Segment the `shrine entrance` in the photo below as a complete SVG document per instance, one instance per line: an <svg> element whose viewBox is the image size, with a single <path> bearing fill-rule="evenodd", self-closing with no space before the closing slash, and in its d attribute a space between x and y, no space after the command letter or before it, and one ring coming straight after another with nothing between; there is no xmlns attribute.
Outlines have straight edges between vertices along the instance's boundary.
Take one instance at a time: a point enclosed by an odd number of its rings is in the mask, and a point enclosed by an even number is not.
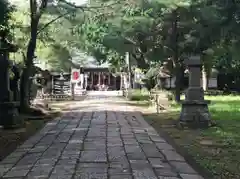
<svg viewBox="0 0 240 179"><path fill-rule="evenodd" d="M86 90L101 91L116 90L120 90L120 81L118 76L114 76L109 70L108 68L85 68L84 67L83 72L87 77L87 85Z"/></svg>

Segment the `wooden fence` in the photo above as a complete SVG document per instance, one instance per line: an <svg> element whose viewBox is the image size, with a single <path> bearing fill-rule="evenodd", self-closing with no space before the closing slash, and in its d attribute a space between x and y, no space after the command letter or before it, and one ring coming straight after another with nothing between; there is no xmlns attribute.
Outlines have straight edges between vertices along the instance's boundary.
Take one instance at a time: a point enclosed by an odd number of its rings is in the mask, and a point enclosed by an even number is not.
<svg viewBox="0 0 240 179"><path fill-rule="evenodd" d="M151 105L155 108L157 113L158 113L163 110L167 110L169 108L170 102L168 99L168 92L162 91L151 90L149 96L150 94L150 99Z"/></svg>
<svg viewBox="0 0 240 179"><path fill-rule="evenodd" d="M154 107L155 108L157 113L161 112L160 111L169 109L170 105L171 102L170 102L168 98L169 92L166 91L152 90L149 93L149 99L150 105ZM130 97L128 96L132 94L127 94L129 93L127 89L122 89L123 95L125 97Z"/></svg>

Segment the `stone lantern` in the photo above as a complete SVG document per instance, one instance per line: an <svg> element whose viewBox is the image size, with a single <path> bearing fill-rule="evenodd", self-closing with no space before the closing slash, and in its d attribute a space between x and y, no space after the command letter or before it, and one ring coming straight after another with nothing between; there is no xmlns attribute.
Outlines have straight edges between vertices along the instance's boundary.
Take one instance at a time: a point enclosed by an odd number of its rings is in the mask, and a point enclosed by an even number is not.
<svg viewBox="0 0 240 179"><path fill-rule="evenodd" d="M185 94L185 99L186 100L182 101L181 100L182 106L181 114L179 120L179 125L183 127L198 128L204 128L209 127L213 124L210 118L210 114L208 109L208 105L210 101L204 99L204 92L200 82L201 72L201 67L202 65L199 56L194 56L189 59L185 60L185 64L188 66L189 74L189 86Z"/></svg>
<svg viewBox="0 0 240 179"><path fill-rule="evenodd" d="M19 102L15 101L13 101L11 89L10 91L10 79L9 77L10 63L8 59L10 51L11 52L16 52L17 50L16 46L13 46L15 45L9 43L5 38L6 37L1 37L0 42L0 81L1 85L0 92L0 125L1 125L6 129L17 128L22 127L24 123L23 119L19 117L19 113L18 109L19 105Z"/></svg>

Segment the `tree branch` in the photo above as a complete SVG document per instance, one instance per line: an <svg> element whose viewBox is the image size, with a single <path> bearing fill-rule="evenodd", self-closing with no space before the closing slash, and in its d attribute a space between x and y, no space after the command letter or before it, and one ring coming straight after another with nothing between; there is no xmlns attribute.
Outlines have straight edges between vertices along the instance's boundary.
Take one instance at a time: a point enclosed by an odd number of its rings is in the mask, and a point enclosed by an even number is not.
<svg viewBox="0 0 240 179"><path fill-rule="evenodd" d="M66 1L67 0L59 0L59 2L62 2L74 8L79 9L79 8L82 9L94 9L103 8L118 4L120 1L121 0L114 2L116 3L114 3L107 5L103 6L99 6L85 7L81 5L82 6L77 6L71 3Z"/></svg>
<svg viewBox="0 0 240 179"><path fill-rule="evenodd" d="M65 13L60 15L60 16L57 17L53 19L47 23L40 29L38 30L37 35L40 33L50 25L59 19L73 12L71 11L69 11Z"/></svg>

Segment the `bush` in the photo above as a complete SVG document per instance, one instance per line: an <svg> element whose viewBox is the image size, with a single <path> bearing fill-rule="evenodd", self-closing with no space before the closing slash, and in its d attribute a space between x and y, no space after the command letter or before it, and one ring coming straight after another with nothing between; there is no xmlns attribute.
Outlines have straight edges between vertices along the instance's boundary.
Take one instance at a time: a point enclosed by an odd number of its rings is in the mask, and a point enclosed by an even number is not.
<svg viewBox="0 0 240 179"><path fill-rule="evenodd" d="M149 95L148 91L144 90L132 90L131 93L131 95L129 95L129 100L134 101L144 101L149 100Z"/></svg>

